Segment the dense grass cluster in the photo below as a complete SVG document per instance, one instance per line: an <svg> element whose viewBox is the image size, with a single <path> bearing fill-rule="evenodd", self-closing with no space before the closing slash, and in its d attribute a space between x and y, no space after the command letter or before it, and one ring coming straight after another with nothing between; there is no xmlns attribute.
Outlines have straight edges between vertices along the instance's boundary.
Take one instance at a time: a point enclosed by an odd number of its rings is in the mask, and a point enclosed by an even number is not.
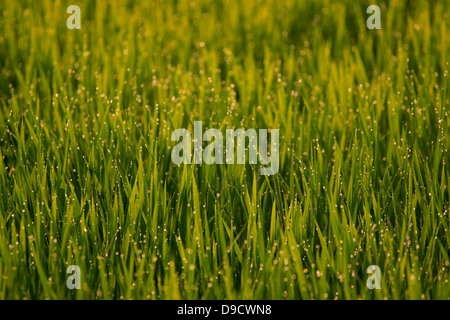
<svg viewBox="0 0 450 320"><path fill-rule="evenodd" d="M112 1L0 1L0 299L449 299L450 238L449 221L450 130L449 101L450 22L448 1L376 1L288 0L216 1L198 0ZM174 165L171 160L171 133L178 128L192 129L195 120L202 121L204 128L278 128L280 132L280 172L273 176L259 176L260 165ZM366 8L370 3L381 6L382 30L368 30ZM81 9L82 30L67 30L67 5L76 3ZM79 265L82 275L82 290L67 290L67 266ZM377 264L381 270L381 290L368 290L366 268Z"/></svg>

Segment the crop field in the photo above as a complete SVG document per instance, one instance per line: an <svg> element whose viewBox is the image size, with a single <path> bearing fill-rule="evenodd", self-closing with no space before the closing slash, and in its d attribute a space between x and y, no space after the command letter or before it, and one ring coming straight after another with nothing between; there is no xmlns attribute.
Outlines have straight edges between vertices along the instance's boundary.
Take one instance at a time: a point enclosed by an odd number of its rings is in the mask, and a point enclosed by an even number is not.
<svg viewBox="0 0 450 320"><path fill-rule="evenodd" d="M329 300L356 299L450 299L450 177L450 1L260 0L176 0L122 1L0 0L0 300L49 299L188 299ZM268 130L269 143L278 129L278 166L275 174L260 174L267 163L250 161L250 140L239 140L235 148L246 146L245 163L173 163L174 131L184 127L203 151L209 143L194 138L195 122L202 122L203 132L214 127L224 135L228 129ZM81 28L68 28L68 5L79 5ZM381 29L367 27L369 5L379 5ZM79 289L68 286L69 265L80 275ZM375 265L377 273L367 272Z"/></svg>

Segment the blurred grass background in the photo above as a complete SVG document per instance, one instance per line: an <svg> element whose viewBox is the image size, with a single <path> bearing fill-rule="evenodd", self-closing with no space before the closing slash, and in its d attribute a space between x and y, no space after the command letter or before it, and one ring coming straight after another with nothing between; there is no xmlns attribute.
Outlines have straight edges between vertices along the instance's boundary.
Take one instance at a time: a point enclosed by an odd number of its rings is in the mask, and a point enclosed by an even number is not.
<svg viewBox="0 0 450 320"><path fill-rule="evenodd" d="M0 299L449 299L449 140L449 1L276 1L203 1L59 1L0 1ZM197 119L207 128L278 128L280 132L280 172L274 176L260 176L258 165L209 165L175 166L171 161L171 133L178 128L192 129ZM381 30L366 29L366 7L373 3L381 7ZM75 263L82 271L82 290L68 290L66 268ZM81 7L81 30L68 30L66 8L73 3ZM366 288L368 265L381 266L381 291Z"/></svg>

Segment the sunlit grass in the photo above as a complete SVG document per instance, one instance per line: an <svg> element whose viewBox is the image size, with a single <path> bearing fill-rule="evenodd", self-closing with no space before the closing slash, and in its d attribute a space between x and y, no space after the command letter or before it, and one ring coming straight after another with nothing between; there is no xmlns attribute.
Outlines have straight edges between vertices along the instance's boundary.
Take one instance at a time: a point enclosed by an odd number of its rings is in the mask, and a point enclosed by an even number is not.
<svg viewBox="0 0 450 320"><path fill-rule="evenodd" d="M449 100L450 21L447 1L376 1L381 8L382 30L366 29L368 1L229 1L75 1L81 8L82 30L67 30L66 1L0 1L0 299L446 299L450 299L449 161L450 131ZM204 128L280 129L280 170L276 176L259 176L259 165L175 165L171 162L172 132L179 127L193 131L193 121L203 121ZM66 286L68 265L78 265L82 273L82 289L70 291ZM381 270L381 290L368 290L366 268L377 264Z"/></svg>

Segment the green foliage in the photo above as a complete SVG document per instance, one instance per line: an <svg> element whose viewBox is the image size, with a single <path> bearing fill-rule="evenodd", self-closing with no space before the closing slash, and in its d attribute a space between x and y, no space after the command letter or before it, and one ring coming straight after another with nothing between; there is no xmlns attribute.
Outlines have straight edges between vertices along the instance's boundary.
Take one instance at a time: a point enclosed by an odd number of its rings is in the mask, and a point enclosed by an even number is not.
<svg viewBox="0 0 450 320"><path fill-rule="evenodd" d="M0 0L0 299L450 299L449 161L450 133L449 100L450 22L447 1L380 1L382 30L366 29L368 2L317 0L187 1L175 0L141 1L75 1L81 8L82 30L67 30L66 1ZM259 176L259 165L174 165L171 161L171 133L178 128L193 130L194 120L203 121L204 128L280 128L280 172L274 176ZM77 264L82 272L82 290L67 290L67 266ZM381 290L369 290L366 286L368 265L381 266Z"/></svg>

